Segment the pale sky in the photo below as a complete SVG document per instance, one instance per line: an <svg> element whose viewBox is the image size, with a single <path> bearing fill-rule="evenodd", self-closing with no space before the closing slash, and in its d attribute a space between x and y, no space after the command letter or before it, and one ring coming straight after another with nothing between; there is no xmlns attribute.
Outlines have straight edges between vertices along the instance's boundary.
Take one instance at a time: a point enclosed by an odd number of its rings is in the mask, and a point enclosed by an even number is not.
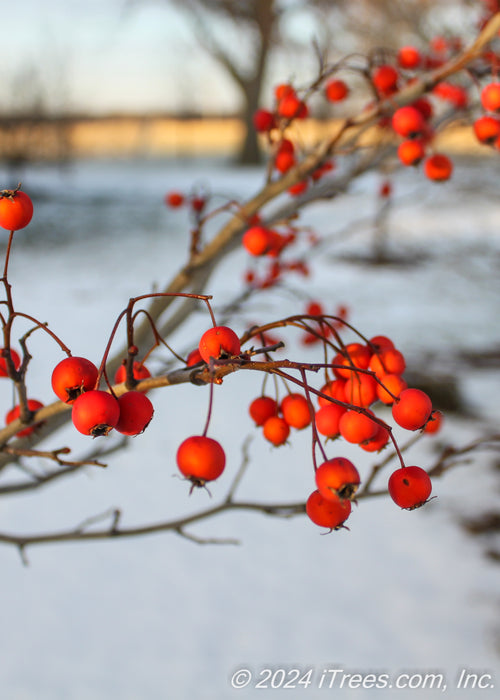
<svg viewBox="0 0 500 700"><path fill-rule="evenodd" d="M175 110L181 102L184 108L214 110L234 110L238 100L236 88L205 52L198 48L186 21L168 7L168 2L141 0L135 10L123 11L127 0L18 0L13 6L10 0L0 0L2 11L2 40L0 44L0 58L3 68L0 83L0 109L8 109L13 100L18 104L33 94L33 80L24 83L20 76L34 73L45 97L49 96L55 108L100 112L154 110Z"/></svg>

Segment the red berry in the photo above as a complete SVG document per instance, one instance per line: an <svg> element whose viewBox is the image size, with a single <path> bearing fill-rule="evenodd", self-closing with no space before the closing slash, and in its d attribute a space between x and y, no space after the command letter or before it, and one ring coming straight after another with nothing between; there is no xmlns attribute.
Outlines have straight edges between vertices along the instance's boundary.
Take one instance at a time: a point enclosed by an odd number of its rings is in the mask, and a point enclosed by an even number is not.
<svg viewBox="0 0 500 700"><path fill-rule="evenodd" d="M392 407L392 416L398 425L408 430L417 430L424 427L432 412L432 402L428 395L420 389L412 388L407 388L402 391Z"/></svg>
<svg viewBox="0 0 500 700"><path fill-rule="evenodd" d="M398 72L392 65L381 65L374 70L372 76L372 81L380 95L384 96L393 93L397 88L397 84L399 76Z"/></svg>
<svg viewBox="0 0 500 700"><path fill-rule="evenodd" d="M404 46L399 49L397 55L397 59L398 63L402 68L407 69L412 69L418 67L421 61L421 55L419 51L415 47L411 46Z"/></svg>
<svg viewBox="0 0 500 700"><path fill-rule="evenodd" d="M433 410L430 417L424 428L424 432L430 434L435 434L441 429L443 421L443 414L439 411Z"/></svg>
<svg viewBox="0 0 500 700"><path fill-rule="evenodd" d="M5 355L6 350L3 347L0 351L0 377L8 377L7 365ZM18 370L21 364L21 359L17 352L11 348L10 351L10 355L16 370Z"/></svg>
<svg viewBox="0 0 500 700"><path fill-rule="evenodd" d="M487 85L482 89L480 97L481 103L485 110L492 112L500 111L500 82L492 82Z"/></svg>
<svg viewBox="0 0 500 700"><path fill-rule="evenodd" d="M89 360L82 357L75 357L71 356L64 359L56 365L52 373L51 380L52 389L61 401L70 404L74 402L77 397L84 392L94 389L98 378L98 368Z"/></svg>
<svg viewBox="0 0 500 700"><path fill-rule="evenodd" d="M425 127L425 121L420 111L413 106L407 105L396 110L392 117L392 126L395 132L406 138L413 138L421 133Z"/></svg>
<svg viewBox="0 0 500 700"><path fill-rule="evenodd" d="M5 421L7 425L20 417L20 406L17 405L6 414ZM25 428L16 433L17 438L26 437L32 434L36 429L43 424L40 422ZM28 411L35 412L44 407L44 404L37 400L33 399L28 399L27 403Z"/></svg>
<svg viewBox="0 0 500 700"><path fill-rule="evenodd" d="M440 154L434 154L426 159L424 163L424 171L426 176L430 179L436 181L445 181L449 179L453 170L453 165L450 159L446 155Z"/></svg>
<svg viewBox="0 0 500 700"><path fill-rule="evenodd" d="M330 396L336 400L346 402L345 393L345 387L346 381L342 379L337 379L327 383L327 384L322 387L320 391L327 396ZM322 397L318 397L318 402L319 406L331 405L331 401L327 399Z"/></svg>
<svg viewBox="0 0 500 700"><path fill-rule="evenodd" d="M492 145L494 143L500 134L500 119L488 115L484 115L476 120L473 124L473 129L477 139L481 143Z"/></svg>
<svg viewBox="0 0 500 700"><path fill-rule="evenodd" d="M74 402L72 410L72 420L76 429L83 434L95 437L106 435L115 427L118 422L120 414L119 404L116 398L106 391L98 390L91 390L81 394Z"/></svg>
<svg viewBox="0 0 500 700"><path fill-rule="evenodd" d="M182 442L177 451L176 459L179 470L187 479L191 480L193 487L197 487L204 486L206 482L215 480L221 475L224 470L226 460L225 453L219 442L211 438L204 436L191 436Z"/></svg>
<svg viewBox="0 0 500 700"><path fill-rule="evenodd" d="M284 419L289 426L301 430L308 426L312 420L311 410L308 402L304 395L297 393L292 393L285 396L281 403L281 411Z"/></svg>
<svg viewBox="0 0 500 700"><path fill-rule="evenodd" d="M117 431L125 435L134 436L143 432L149 424L153 416L154 410L153 405L147 396L143 393L136 391L128 391L119 397L118 401L120 412L119 419L115 427Z"/></svg>
<svg viewBox="0 0 500 700"><path fill-rule="evenodd" d="M5 190L0 195L0 226L10 231L15 231L26 227L31 221L33 214L33 205L29 196L25 193L19 190Z"/></svg>
<svg viewBox="0 0 500 700"><path fill-rule="evenodd" d="M309 495L306 504L306 512L311 521L315 524L321 527L325 527L331 530L340 528L350 515L352 506L350 500L338 498L332 498L325 499L317 489Z"/></svg>
<svg viewBox="0 0 500 700"><path fill-rule="evenodd" d="M290 432L290 427L286 421L280 416L271 416L263 423L263 434L266 440L270 442L276 447L284 444L288 439Z"/></svg>
<svg viewBox="0 0 500 700"><path fill-rule="evenodd" d="M346 345L343 351L338 353L333 359L332 365L342 365L346 368L339 367L335 367L334 372L336 376L348 379L350 378L355 368L364 369L368 368L372 352L369 347L360 343L351 343Z"/></svg>
<svg viewBox="0 0 500 700"><path fill-rule="evenodd" d="M199 351L203 360L208 363L211 358L218 359L224 357L231 357L239 355L241 351L240 341L237 335L231 328L224 326L216 326L207 330L202 336L199 343Z"/></svg>
<svg viewBox="0 0 500 700"><path fill-rule="evenodd" d="M351 461L342 457L336 457L325 462L316 469L315 478L317 487L321 495L326 499L336 500L338 497L344 499L352 499L360 483L360 476L358 471Z"/></svg>
<svg viewBox="0 0 500 700"><path fill-rule="evenodd" d="M413 509L422 506L429 498L432 491L432 485L431 480L426 471L417 466L400 467L390 475L388 486L389 493L393 501L403 509Z"/></svg>
<svg viewBox="0 0 500 700"><path fill-rule="evenodd" d="M328 404L320 407L315 415L315 422L317 430L320 434L330 438L333 438L339 435L339 423L340 419L347 409L344 407L334 403L328 403Z"/></svg>
<svg viewBox="0 0 500 700"><path fill-rule="evenodd" d="M398 149L398 156L403 165L408 166L416 166L422 161L425 156L425 149L422 141L414 139L406 140L399 144Z"/></svg>
<svg viewBox="0 0 500 700"><path fill-rule="evenodd" d="M254 399L249 406L249 414L257 426L262 426L267 419L278 414L278 404L273 398L266 396L261 396Z"/></svg>
<svg viewBox="0 0 500 700"><path fill-rule="evenodd" d="M345 389L345 397L346 402L363 407L368 407L377 400L377 383L373 376L366 374L356 373L352 372L350 378L346 380Z"/></svg>
<svg viewBox="0 0 500 700"><path fill-rule="evenodd" d="M339 426L339 430L342 437L348 442L355 444L361 444L372 439L376 434L378 430L378 424L372 420L369 416L358 412L354 410L347 410L340 419Z"/></svg>
<svg viewBox="0 0 500 700"><path fill-rule="evenodd" d="M183 205L185 200L184 195L176 191L168 192L165 198L165 202L169 207L173 208L177 208Z"/></svg>
<svg viewBox="0 0 500 700"><path fill-rule="evenodd" d="M398 374L385 374L381 380L383 384L377 384L377 395L380 401L388 405L394 404L394 397L398 397L403 390L407 388L407 382Z"/></svg>
<svg viewBox="0 0 500 700"><path fill-rule="evenodd" d="M325 95L328 100L332 102L342 101L348 96L349 92L349 88L343 80L337 79L333 79L328 82L325 86Z"/></svg>
<svg viewBox="0 0 500 700"><path fill-rule="evenodd" d="M186 360L186 365L189 366L193 366L203 361L200 353L198 348L196 348L190 352Z"/></svg>
<svg viewBox="0 0 500 700"><path fill-rule="evenodd" d="M260 256L266 254L272 246L273 240L272 232L267 228L263 226L253 226L245 232L242 239L242 243L247 252L254 256Z"/></svg>
<svg viewBox="0 0 500 700"><path fill-rule="evenodd" d="M133 378L138 381L149 378L152 375L145 365L138 361L134 361L132 370ZM126 380L126 368L124 363L117 370L114 379L115 384L120 384Z"/></svg>
<svg viewBox="0 0 500 700"><path fill-rule="evenodd" d="M254 128L259 132L267 132L275 127L275 118L273 113L267 110L263 109L257 109L253 116L253 120Z"/></svg>

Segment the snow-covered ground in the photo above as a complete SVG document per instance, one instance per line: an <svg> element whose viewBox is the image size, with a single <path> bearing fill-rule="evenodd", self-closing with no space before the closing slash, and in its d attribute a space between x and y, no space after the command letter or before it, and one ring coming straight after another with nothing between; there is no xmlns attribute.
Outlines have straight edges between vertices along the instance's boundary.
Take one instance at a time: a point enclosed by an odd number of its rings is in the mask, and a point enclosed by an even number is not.
<svg viewBox="0 0 500 700"><path fill-rule="evenodd" d="M437 498L416 512L401 511L385 498L361 501L349 521L350 528L327 536L303 517L280 520L253 513L223 514L191 529L193 535L241 539L241 546L197 545L171 533L132 540L46 546L27 550L30 566L24 567L15 548L0 547L3 600L0 629L1 697L8 700L162 700L247 698L270 693L309 697L398 697L397 682L413 684L414 697L433 698L444 691L445 698L495 697L495 688L456 688L461 672L475 673L487 685L500 685L498 610L499 567L484 558L483 543L464 534L457 519L499 501L498 481L484 454L476 454L471 464L458 467L434 484ZM396 183L396 205L390 219L391 239L397 250L427 253L425 261L413 267L363 267L343 254L367 252L371 238L363 222L374 212L378 176L366 175L343 200L314 205L302 218L326 236L342 232L349 221L361 222L315 262L316 277L297 283L304 298L313 288L332 312L340 302L350 305L352 323L367 335L389 334L412 362L432 353L444 364L458 350L499 346L500 277L500 211L492 166L463 163L452 182L441 186L426 184L416 172L406 173ZM240 196L258 189L261 173L205 163L76 163L67 173L45 167L25 173L24 188L37 194L34 222L16 237L9 273L17 308L47 322L74 352L99 360L115 318L129 299L167 281L183 259L189 227L182 212L169 212L160 201L167 189L188 189L194 182L209 183L214 192ZM272 451L252 429L246 407L261 388L248 373L238 373L216 388L211 435L221 440L227 452L228 469L209 495L201 489L188 498L186 484L175 476L175 451L182 438L203 429L208 391L184 386L154 393L155 417L147 431L110 460L107 470L93 469L32 495L4 497L0 506L0 531L22 533L74 527L89 517L120 506L126 525L165 519L209 506L224 495L241 460L243 441L252 432L251 465L238 491L242 499L276 502L305 498L312 488L309 435L295 434L291 446ZM476 418L447 416L440 440L463 444L488 430L499 432L498 371L460 368L460 388ZM50 371L63 354L40 332L29 338L33 359L29 386L32 397L51 402ZM209 286L217 308L239 290L242 254L236 253ZM295 313L302 302L289 292L276 292L279 312L262 298L233 325ZM48 440L51 448L72 444L76 456L89 449L89 442L68 427ZM355 446L334 446L357 459L361 472L367 473L371 460ZM434 457L429 443L410 453L422 467ZM253 674L246 688L234 688L230 679L242 668ZM176 347L183 352L195 338L184 333L175 337ZM293 342L286 356L314 359ZM2 384L0 404L6 412L13 397ZM362 676L343 681L342 672Z"/></svg>

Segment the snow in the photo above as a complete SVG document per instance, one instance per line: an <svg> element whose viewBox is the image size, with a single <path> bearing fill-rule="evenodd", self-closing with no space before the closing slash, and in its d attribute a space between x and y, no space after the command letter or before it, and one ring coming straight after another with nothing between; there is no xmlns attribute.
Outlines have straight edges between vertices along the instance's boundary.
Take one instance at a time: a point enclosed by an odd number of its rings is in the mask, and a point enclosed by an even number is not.
<svg viewBox="0 0 500 700"><path fill-rule="evenodd" d="M131 540L47 545L28 549L29 566L23 566L15 548L0 547L4 601L1 620L2 696L11 700L134 700L251 698L264 692L255 685L266 678L265 669L312 669L310 687L270 688L263 694L325 697L336 692L347 698L397 697L398 689L317 687L325 669L364 674L441 673L446 676L445 698L491 697L495 690L456 689L461 670L491 674L498 685L500 670L495 638L498 633L498 568L484 556L483 543L466 536L457 522L463 513L474 514L485 504L498 506L498 480L485 454L476 454L472 464L460 466L435 482L436 499L417 512L400 511L385 497L360 502L349 521L350 529L325 536L303 517L281 520L243 511L219 515L189 530L199 536L239 539L241 545L197 545L169 532ZM170 212L161 205L164 192L210 181L212 190L238 196L257 190L261 175L253 169L237 171L222 163L148 163L81 162L64 172L44 166L26 173L23 187L36 193L36 215L30 227L16 236L9 274L17 307L48 323L76 353L100 360L109 332L128 299L168 280L185 254L189 225L182 212ZM446 363L451 351L498 346L500 206L492 184L493 166L461 163L452 182L439 186L423 183L417 173L404 173L396 182L396 205L390 219L392 246L397 250L425 252L429 257L415 267L363 267L343 255L368 252L371 237L363 224L315 261L314 285L332 312L340 302L349 304L352 322L367 335L390 334L412 363L427 352ZM0 532L34 532L76 526L87 518L120 506L124 525L163 520L215 504L225 493L242 457L242 443L251 432L251 465L236 493L243 499L276 502L303 499L312 489L309 435L294 435L293 446L273 451L252 428L245 410L261 387L249 373L238 373L216 388L210 434L225 444L229 468L212 489L187 495L186 484L175 476L175 449L183 438L203 428L209 391L185 386L154 392L155 418L145 434L131 441L130 448L110 458L107 470L96 468L35 493L2 498ZM440 440L463 444L489 429L498 431L497 371L461 369L461 389L478 418L448 416ZM339 202L314 204L302 219L330 235L374 213L377 176L367 175ZM51 401L50 371L63 354L46 335L39 331L29 338L33 359L29 382L30 395ZM230 275L244 257L236 252L210 284L216 308L231 298L241 283ZM285 289L272 295L281 316L294 312L313 285L297 278L297 295ZM67 427L48 441L51 448L71 443L75 456L87 452L90 443ZM249 319L271 319L277 308L258 297L251 309L234 321L239 331ZM239 690L231 686L231 674L245 667L253 673L251 684ZM364 474L371 461L354 446L342 445L342 453L357 459ZM421 465L432 459L432 447L416 446L410 454ZM174 346L184 352L195 336L177 333ZM8 387L1 385L0 402L6 412L12 400ZM442 690L416 689L414 697L434 697ZM289 358L303 352L293 340L285 352ZM6 477L19 478L19 472L7 470Z"/></svg>

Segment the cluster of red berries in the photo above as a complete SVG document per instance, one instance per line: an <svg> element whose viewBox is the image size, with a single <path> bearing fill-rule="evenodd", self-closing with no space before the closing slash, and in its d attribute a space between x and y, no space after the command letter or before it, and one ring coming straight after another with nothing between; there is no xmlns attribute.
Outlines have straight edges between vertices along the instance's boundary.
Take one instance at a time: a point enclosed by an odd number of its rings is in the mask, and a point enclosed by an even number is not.
<svg viewBox="0 0 500 700"><path fill-rule="evenodd" d="M423 390L408 387L402 376L406 366L404 356L387 336L375 336L366 343L353 342L343 347L334 357L331 366L334 377L325 384L318 393L318 408L314 409L309 397L300 392L288 392L281 401L262 394L250 403L249 413L256 426L261 428L265 439L275 446L286 444L292 429L302 430L314 423L315 430L327 440L342 438L352 444L358 444L364 451L373 452L382 450L389 443L391 427L376 417L370 406L378 402L392 407L392 418L398 426L413 431L437 432L441 424L441 414L433 409L431 400ZM345 457L326 460L315 472L317 489L308 499L306 509L311 521L334 530L344 524L351 511L351 502L360 483L359 472ZM394 501L403 508L414 509L427 501L431 492L430 478L421 467L402 467L392 474L389 480L389 493Z"/></svg>
<svg viewBox="0 0 500 700"><path fill-rule="evenodd" d="M500 151L500 119L498 115L500 112L500 82L495 81L484 86L481 91L480 98L481 105L486 113L476 119L473 124L474 133L480 143L494 147Z"/></svg>
<svg viewBox="0 0 500 700"><path fill-rule="evenodd" d="M204 211L207 204L207 196L198 193L194 193L190 195L186 195L176 190L172 190L165 195L164 202L169 208L176 209L186 205L188 205L194 214L199 215Z"/></svg>

